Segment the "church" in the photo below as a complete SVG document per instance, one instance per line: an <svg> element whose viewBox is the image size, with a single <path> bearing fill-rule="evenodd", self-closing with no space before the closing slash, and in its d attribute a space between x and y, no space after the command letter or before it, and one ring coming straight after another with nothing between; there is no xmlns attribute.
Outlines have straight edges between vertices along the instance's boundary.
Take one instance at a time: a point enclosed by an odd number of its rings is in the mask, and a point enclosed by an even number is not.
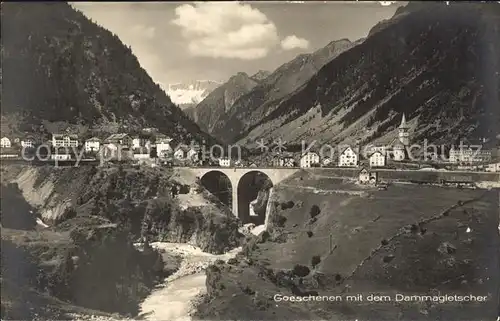
<svg viewBox="0 0 500 321"><path fill-rule="evenodd" d="M373 146L369 149L368 158L370 158L373 154L378 153L382 153L386 158L390 158L395 161L403 161L408 158L408 152L407 148L410 143L410 135L409 131L410 127L407 123L405 114L403 113L402 117L401 122L398 128L398 136L391 140L388 144ZM382 163L385 165L385 162Z"/></svg>

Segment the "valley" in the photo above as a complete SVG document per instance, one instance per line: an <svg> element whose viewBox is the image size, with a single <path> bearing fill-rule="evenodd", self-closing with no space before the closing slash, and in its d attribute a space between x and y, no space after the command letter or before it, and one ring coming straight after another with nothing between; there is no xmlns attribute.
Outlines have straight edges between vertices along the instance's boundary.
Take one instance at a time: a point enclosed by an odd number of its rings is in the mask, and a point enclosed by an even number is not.
<svg viewBox="0 0 500 321"><path fill-rule="evenodd" d="M189 3L1 3L2 32L0 178L1 210L1 320L191 321L196 320L416 320L471 321L494 320L500 316L500 7L493 3L394 3L390 2L314 3L217 2Z"/></svg>

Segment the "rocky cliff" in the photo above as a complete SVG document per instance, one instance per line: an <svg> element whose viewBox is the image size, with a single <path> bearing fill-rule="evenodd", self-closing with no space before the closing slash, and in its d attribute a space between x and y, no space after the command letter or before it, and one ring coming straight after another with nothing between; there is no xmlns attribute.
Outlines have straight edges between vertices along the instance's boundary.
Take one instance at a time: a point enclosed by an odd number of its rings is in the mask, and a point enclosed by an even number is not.
<svg viewBox="0 0 500 321"><path fill-rule="evenodd" d="M189 185L181 182L173 176L173 172L163 169L140 169L128 167L112 168L81 167L67 168L57 168L50 166L33 167L18 165L2 167L2 180L4 184L17 183L25 201L35 208L44 222L49 225L53 225L73 217L83 215L103 216L113 222L127 225L136 239L147 235L151 241L187 242L199 247L208 252L221 253L224 249L236 247L239 241L238 222L229 209L214 201L203 188L195 183ZM17 204L11 211L24 211L27 209ZM172 196L173 186L179 191L179 195ZM189 201L197 197L197 202Z"/></svg>

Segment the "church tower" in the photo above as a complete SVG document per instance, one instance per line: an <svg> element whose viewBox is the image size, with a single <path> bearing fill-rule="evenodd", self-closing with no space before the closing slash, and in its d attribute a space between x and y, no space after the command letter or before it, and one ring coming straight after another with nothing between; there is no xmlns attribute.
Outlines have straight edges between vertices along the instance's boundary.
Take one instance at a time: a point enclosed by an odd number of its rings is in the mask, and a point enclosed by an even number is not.
<svg viewBox="0 0 500 321"><path fill-rule="evenodd" d="M406 122L405 114L403 112L403 114L400 126L399 127L399 139L401 143L405 146L409 145L409 127Z"/></svg>

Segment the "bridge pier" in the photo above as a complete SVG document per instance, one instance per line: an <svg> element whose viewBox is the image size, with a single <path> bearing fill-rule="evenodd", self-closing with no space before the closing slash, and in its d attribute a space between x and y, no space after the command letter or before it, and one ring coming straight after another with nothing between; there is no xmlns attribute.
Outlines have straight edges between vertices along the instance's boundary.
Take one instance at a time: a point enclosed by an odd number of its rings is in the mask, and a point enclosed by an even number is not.
<svg viewBox="0 0 500 321"><path fill-rule="evenodd" d="M238 195L237 188L233 187L232 188L232 211L235 216L238 217L238 205L239 207L238 200Z"/></svg>

